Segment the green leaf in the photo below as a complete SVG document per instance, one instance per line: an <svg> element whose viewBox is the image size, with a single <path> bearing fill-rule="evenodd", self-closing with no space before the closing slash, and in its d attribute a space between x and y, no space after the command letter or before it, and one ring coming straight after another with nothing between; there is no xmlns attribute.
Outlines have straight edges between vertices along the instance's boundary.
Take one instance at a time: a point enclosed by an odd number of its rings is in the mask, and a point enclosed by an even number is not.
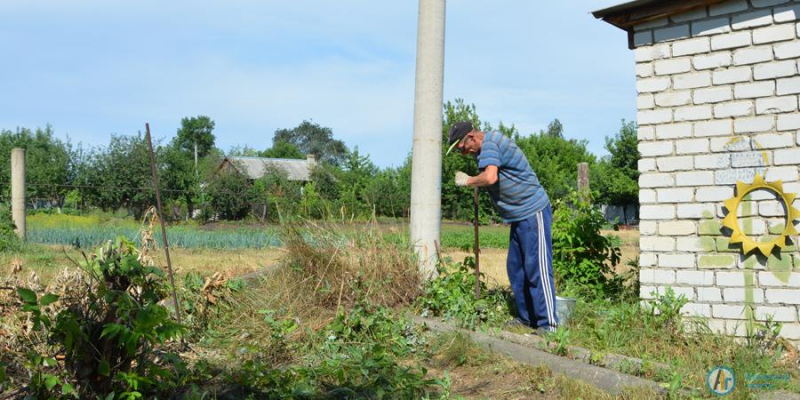
<svg viewBox="0 0 800 400"><path fill-rule="evenodd" d="M77 393L72 385L68 383L64 383L62 386L62 395L68 395L73 394L77 395Z"/></svg>
<svg viewBox="0 0 800 400"><path fill-rule="evenodd" d="M46 367L52 367L57 365L57 362L55 358L50 357L43 359L42 365Z"/></svg>
<svg viewBox="0 0 800 400"><path fill-rule="evenodd" d="M53 303L59 299L59 296L54 294L46 294L41 298L40 303L41 306L45 306L49 305Z"/></svg>
<svg viewBox="0 0 800 400"><path fill-rule="evenodd" d="M44 375L45 382L45 386L47 390L50 390L58 384L58 378L55 376L47 374Z"/></svg>
<svg viewBox="0 0 800 400"><path fill-rule="evenodd" d="M37 302L37 297L35 292L31 290L26 288L18 287L17 290L18 295L27 303L32 304L36 304Z"/></svg>
<svg viewBox="0 0 800 400"><path fill-rule="evenodd" d="M98 373L104 376L109 376L110 374L110 366L107 360L101 360L98 366ZM110 395L112 399L113 397L113 393Z"/></svg>
<svg viewBox="0 0 800 400"><path fill-rule="evenodd" d="M115 392L112 392L108 394L104 400L114 400L115 396Z"/></svg>

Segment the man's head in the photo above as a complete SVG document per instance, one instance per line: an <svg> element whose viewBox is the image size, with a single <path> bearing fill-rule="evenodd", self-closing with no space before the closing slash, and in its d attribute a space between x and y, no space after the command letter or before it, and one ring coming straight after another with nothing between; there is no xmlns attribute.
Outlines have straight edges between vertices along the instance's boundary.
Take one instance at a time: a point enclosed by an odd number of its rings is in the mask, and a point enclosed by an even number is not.
<svg viewBox="0 0 800 400"><path fill-rule="evenodd" d="M473 154L477 153L480 149L482 138L481 132L474 129L471 122L465 121L457 122L450 127L448 138L448 143L450 146L446 154L447 156L453 149L457 149L462 155Z"/></svg>

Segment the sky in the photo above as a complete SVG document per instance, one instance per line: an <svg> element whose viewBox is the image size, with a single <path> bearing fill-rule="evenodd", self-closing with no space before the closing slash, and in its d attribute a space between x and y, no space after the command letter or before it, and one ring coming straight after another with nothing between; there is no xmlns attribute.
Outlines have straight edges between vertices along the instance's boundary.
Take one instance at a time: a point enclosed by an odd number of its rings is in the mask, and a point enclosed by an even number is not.
<svg viewBox="0 0 800 400"><path fill-rule="evenodd" d="M380 167L400 166L412 149L418 0L260 0L193 1L3 0L0 11L0 129L35 128L51 124L58 137L88 146L106 146L112 134L136 134L149 121L154 137L168 142L175 134L183 117L207 115L215 121L216 144L224 150L245 145L260 150L270 147L275 130L295 127L305 119L332 128L335 137L367 154ZM444 100L462 99L475 106L482 121L515 125L523 136L537 132L557 117L562 122L566 137L587 140L590 152L605 155L604 138L618 132L622 119L635 120L635 66L625 32L591 16L590 12L620 2L616 0L522 1L451 0L447 2L445 45Z"/></svg>

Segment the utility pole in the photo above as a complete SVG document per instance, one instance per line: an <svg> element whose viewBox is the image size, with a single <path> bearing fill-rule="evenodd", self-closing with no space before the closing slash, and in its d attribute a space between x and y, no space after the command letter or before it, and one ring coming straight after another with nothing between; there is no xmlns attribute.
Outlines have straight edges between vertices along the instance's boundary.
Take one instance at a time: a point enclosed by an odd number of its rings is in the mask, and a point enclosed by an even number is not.
<svg viewBox="0 0 800 400"><path fill-rule="evenodd" d="M441 220L442 113L443 95L445 14L446 0L419 0L414 119L412 157L412 172L410 214L410 239L418 258L420 270L425 277L435 276L436 243L440 242Z"/></svg>
<svg viewBox="0 0 800 400"><path fill-rule="evenodd" d="M16 227L15 231L17 235L22 241L26 241L26 204L25 193L26 189L25 174L25 149L21 148L13 148L11 154L11 197L12 219Z"/></svg>

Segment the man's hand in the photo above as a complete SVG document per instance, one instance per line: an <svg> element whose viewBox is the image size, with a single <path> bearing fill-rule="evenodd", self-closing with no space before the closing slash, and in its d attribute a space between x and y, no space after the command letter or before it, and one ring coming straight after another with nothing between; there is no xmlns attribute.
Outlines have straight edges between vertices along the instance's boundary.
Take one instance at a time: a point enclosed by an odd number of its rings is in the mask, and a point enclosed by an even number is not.
<svg viewBox="0 0 800 400"><path fill-rule="evenodd" d="M460 171L455 174L455 185L458 186L467 186L467 181L470 177L470 176L463 172Z"/></svg>

